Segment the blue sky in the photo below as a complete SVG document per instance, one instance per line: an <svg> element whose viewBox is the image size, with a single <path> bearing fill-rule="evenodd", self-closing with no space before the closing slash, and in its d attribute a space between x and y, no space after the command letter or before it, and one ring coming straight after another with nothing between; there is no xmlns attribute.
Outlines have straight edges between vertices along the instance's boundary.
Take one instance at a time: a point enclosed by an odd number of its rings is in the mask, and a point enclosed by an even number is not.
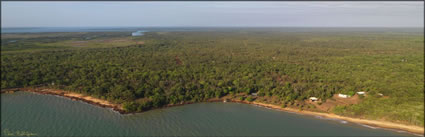
<svg viewBox="0 0 425 137"><path fill-rule="evenodd" d="M194 26L217 27L224 26L255 27L363 27L423 27L424 21L424 2L310 2L285 2L280 2L1 2L1 28L10 27L138 27L159 26Z"/></svg>

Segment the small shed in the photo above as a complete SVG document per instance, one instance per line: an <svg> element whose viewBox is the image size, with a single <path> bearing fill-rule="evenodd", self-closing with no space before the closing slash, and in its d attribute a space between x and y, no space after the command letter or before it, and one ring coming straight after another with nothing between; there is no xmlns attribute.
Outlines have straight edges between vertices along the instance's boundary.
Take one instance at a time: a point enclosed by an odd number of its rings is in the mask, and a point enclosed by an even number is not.
<svg viewBox="0 0 425 137"><path fill-rule="evenodd" d="M338 94L338 97L343 98L347 98L351 96L344 94L339 93L341 94Z"/></svg>
<svg viewBox="0 0 425 137"><path fill-rule="evenodd" d="M314 97L311 97L309 98L312 102L317 101L318 101L318 98Z"/></svg>
<svg viewBox="0 0 425 137"><path fill-rule="evenodd" d="M256 96L257 96L257 93L251 93L251 95Z"/></svg>

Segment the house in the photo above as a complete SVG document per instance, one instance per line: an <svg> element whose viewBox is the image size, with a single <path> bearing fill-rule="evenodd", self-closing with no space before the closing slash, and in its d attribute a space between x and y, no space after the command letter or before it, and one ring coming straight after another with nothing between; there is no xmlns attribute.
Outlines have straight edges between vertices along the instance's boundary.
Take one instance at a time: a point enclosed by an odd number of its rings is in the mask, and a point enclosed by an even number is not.
<svg viewBox="0 0 425 137"><path fill-rule="evenodd" d="M383 94L382 93L378 93L379 96L383 96Z"/></svg>
<svg viewBox="0 0 425 137"><path fill-rule="evenodd" d="M317 101L318 101L318 98L314 97L311 97L309 98L312 102Z"/></svg>
<svg viewBox="0 0 425 137"><path fill-rule="evenodd" d="M338 97L345 98L351 97L349 95L343 94L339 93L341 94L338 94Z"/></svg>
<svg viewBox="0 0 425 137"><path fill-rule="evenodd" d="M359 95L365 95L366 92L362 91L356 93Z"/></svg>

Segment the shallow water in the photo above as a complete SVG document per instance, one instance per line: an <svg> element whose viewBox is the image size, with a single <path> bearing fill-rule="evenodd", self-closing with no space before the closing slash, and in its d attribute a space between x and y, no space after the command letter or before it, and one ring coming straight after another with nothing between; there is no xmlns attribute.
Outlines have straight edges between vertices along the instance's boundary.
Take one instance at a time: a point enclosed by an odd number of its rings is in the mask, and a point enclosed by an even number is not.
<svg viewBox="0 0 425 137"><path fill-rule="evenodd" d="M132 36L143 36L145 34L143 33L147 31L135 31L137 32L132 32Z"/></svg>
<svg viewBox="0 0 425 137"><path fill-rule="evenodd" d="M1 94L1 118L2 136L5 130L9 132L23 131L39 135L60 136L130 136L141 135L152 136L156 135L169 136L207 136L218 136L222 135L231 136L340 136L414 136L411 134L398 132L391 130L387 130L380 128L369 128L358 124L332 119L326 119L319 117L295 114L246 104L230 103L201 103L154 110L142 113L126 115L122 115L110 109L95 106L79 101L75 101L62 97L24 92L18 92L11 94Z"/></svg>

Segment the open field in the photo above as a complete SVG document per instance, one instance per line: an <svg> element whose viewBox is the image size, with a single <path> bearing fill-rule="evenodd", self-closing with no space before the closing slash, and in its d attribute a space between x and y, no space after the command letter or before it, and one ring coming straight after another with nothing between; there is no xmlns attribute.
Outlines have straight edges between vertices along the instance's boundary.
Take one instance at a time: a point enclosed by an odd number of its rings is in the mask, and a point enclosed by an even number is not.
<svg viewBox="0 0 425 137"><path fill-rule="evenodd" d="M136 112L184 102L197 102L226 97L260 102L290 108L332 113L349 117L386 121L410 125L424 126L424 42L423 33L395 32L346 32L336 31L294 32L255 30L237 30L239 31L177 32L149 32L140 37L131 37L127 32L58 33L57 37L51 34L2 34L1 57L1 88L29 87L42 84L53 88L81 93L122 105L128 112ZM367 91L367 96L354 96L358 98L352 103L333 97L337 93L352 94L359 91ZM317 97L323 101L314 105L306 100L310 97ZM257 96L250 95L257 92Z"/></svg>

